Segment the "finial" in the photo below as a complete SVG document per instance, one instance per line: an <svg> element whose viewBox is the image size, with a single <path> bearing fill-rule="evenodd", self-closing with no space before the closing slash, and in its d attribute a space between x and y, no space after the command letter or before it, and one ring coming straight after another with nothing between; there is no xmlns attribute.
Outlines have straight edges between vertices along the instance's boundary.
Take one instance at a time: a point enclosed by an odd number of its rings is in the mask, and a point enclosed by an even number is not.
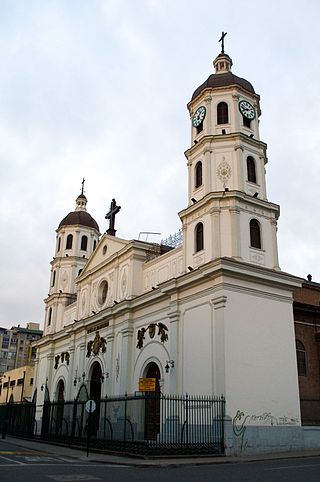
<svg viewBox="0 0 320 482"><path fill-rule="evenodd" d="M219 42L221 42L221 53L225 53L224 50L224 38L227 34L227 32L222 32L221 39L220 37Z"/></svg>
<svg viewBox="0 0 320 482"><path fill-rule="evenodd" d="M81 185L82 183L81 193L83 196L84 192L84 187L85 179L83 178L82 182Z"/></svg>

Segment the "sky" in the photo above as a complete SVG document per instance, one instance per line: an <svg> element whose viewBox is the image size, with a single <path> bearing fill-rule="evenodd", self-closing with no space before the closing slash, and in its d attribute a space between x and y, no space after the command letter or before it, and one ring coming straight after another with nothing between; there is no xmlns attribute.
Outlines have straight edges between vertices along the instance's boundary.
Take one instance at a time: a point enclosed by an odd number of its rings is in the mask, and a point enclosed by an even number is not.
<svg viewBox="0 0 320 482"><path fill-rule="evenodd" d="M220 51L219 39L222 31L226 31L225 50L233 60L233 73L250 81L261 97L260 138L268 144L267 185L269 200L281 205L278 233L280 265L283 270L304 278L311 272L314 281L320 282L318 251L320 244L320 135L320 42L319 29L320 3L316 0L301 1L271 0L266 1L160 0L0 0L0 247L1 259L0 282L0 326L24 325L31 321L43 325L44 311L43 299L48 293L51 260L54 254L56 229L64 216L73 209L84 176L88 211L97 221L103 234L108 226L104 218L113 197L122 208L116 220L117 236L128 239L137 239L142 231L161 232L151 240L158 241L179 230L181 224L177 213L187 206L187 167L184 152L190 145L190 120L186 106L193 92L213 72L212 61Z"/></svg>

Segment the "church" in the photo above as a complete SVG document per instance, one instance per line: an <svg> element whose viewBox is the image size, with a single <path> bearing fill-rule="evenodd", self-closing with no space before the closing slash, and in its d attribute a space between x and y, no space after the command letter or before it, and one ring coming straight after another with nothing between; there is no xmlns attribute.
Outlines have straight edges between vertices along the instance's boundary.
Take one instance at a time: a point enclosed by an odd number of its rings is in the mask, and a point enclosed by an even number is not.
<svg viewBox="0 0 320 482"><path fill-rule="evenodd" d="M56 246L51 268L49 293L45 301L44 337L37 342L36 389L37 405L41 407L46 397L52 401L75 400L85 388L88 398L94 399L138 393L143 382L154 381L153 390L166 394L215 395L225 397L225 453L229 454L297 449L303 447L305 437L301 424L292 299L292 292L301 286L302 279L282 271L278 263L277 229L280 207L267 198L266 183L267 146L259 135L260 98L251 83L232 72L232 59L225 53L222 35L222 49L213 62L214 71L193 93L187 107L190 118L191 140L185 154L188 173L188 204L179 214L181 222L181 238L170 245L123 239L116 236L115 217L120 208L113 198L108 215L109 229L102 236L97 223L87 210L87 201L83 187L76 201L75 209L61 221L56 232ZM37 417L41 425L41 409Z"/></svg>

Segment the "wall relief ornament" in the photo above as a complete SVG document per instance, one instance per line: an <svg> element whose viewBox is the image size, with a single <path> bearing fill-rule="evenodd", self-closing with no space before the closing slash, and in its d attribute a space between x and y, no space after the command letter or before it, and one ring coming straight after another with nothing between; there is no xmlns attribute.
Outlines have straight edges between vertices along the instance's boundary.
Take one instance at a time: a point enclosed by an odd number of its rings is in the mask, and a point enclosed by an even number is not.
<svg viewBox="0 0 320 482"><path fill-rule="evenodd" d="M66 361L66 364L69 365L70 359L70 353L68 352L62 352L62 353L55 356L55 362L54 369L57 369L59 365L60 359L62 364L64 361Z"/></svg>
<svg viewBox="0 0 320 482"><path fill-rule="evenodd" d="M232 169L231 171L231 166L226 162L224 156L223 159L220 163L217 168L217 175L221 182L225 185L225 184L231 177Z"/></svg>
<svg viewBox="0 0 320 482"><path fill-rule="evenodd" d="M86 357L89 358L93 353L96 357L99 353L101 349L101 353L106 353L106 348L107 342L105 338L101 337L100 336L98 331L97 330L94 340L89 341L87 344L87 352Z"/></svg>
<svg viewBox="0 0 320 482"><path fill-rule="evenodd" d="M168 329L166 325L160 322L158 323L153 323L149 324L146 328L142 328L138 330L137 335L137 343L136 347L140 349L144 346L143 345L145 338L145 334L148 330L150 339L153 339L156 334L156 328L158 328L158 332L157 335L160 336L160 341L163 343L167 341L168 339L168 335L167 333Z"/></svg>

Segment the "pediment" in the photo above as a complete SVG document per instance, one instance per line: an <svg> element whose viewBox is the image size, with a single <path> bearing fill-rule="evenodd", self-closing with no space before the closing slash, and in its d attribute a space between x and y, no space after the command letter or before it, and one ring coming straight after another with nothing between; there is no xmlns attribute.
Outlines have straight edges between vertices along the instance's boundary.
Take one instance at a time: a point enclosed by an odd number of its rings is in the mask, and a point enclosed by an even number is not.
<svg viewBox="0 0 320 482"><path fill-rule="evenodd" d="M113 260L114 255L120 252L132 242L127 240L104 234L100 240L96 248L90 257L81 274L78 278L79 279L83 278L88 272L91 272L108 263L112 258Z"/></svg>

